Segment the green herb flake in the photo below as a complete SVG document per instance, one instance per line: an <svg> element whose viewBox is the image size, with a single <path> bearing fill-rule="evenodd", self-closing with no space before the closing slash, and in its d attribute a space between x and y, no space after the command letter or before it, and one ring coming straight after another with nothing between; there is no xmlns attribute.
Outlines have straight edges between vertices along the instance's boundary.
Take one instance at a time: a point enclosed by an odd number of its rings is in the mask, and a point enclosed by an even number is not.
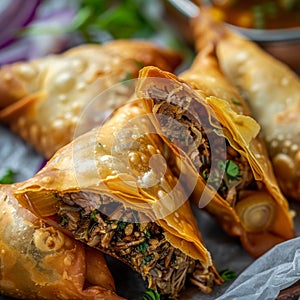
<svg viewBox="0 0 300 300"><path fill-rule="evenodd" d="M149 230L146 230L145 235L147 239L148 237L148 240L151 236L151 232L150 234Z"/></svg>
<svg viewBox="0 0 300 300"><path fill-rule="evenodd" d="M241 105L240 101L235 98L231 98L231 102L235 105L237 106L241 106Z"/></svg>
<svg viewBox="0 0 300 300"><path fill-rule="evenodd" d="M219 273L222 278L225 282L230 281L236 278L237 277L237 273L235 271L227 269L220 271Z"/></svg>
<svg viewBox="0 0 300 300"><path fill-rule="evenodd" d="M161 300L161 298L160 294L156 291L152 289L149 289L149 288L144 292L143 299L144 300Z"/></svg>
<svg viewBox="0 0 300 300"><path fill-rule="evenodd" d="M128 223L127 222L123 222L122 221L118 222L116 231L119 232L124 230Z"/></svg>
<svg viewBox="0 0 300 300"><path fill-rule="evenodd" d="M142 300L172 300L173 298L169 295L160 295L159 292L156 291L152 289L148 288L144 293Z"/></svg>
<svg viewBox="0 0 300 300"><path fill-rule="evenodd" d="M14 183L15 179L16 172L11 169L7 169L4 174L0 179L0 183L3 184L10 184Z"/></svg>
<svg viewBox="0 0 300 300"><path fill-rule="evenodd" d="M236 178L238 176L240 171L238 165L233 162L234 161L228 160L226 162L226 167L225 172L226 170L227 175L233 178Z"/></svg>
<svg viewBox="0 0 300 300"><path fill-rule="evenodd" d="M151 261L154 257L154 256L155 255L151 254L145 257L141 260L142 264L145 264Z"/></svg>
<svg viewBox="0 0 300 300"><path fill-rule="evenodd" d="M97 215L98 211L97 210L93 210L90 215L90 219L94 221L97 221L96 213Z"/></svg>
<svg viewBox="0 0 300 300"><path fill-rule="evenodd" d="M145 240L144 242L143 242L137 246L138 251L144 254L145 254L149 245Z"/></svg>
<svg viewBox="0 0 300 300"><path fill-rule="evenodd" d="M208 172L206 168L202 173L203 178L206 182L208 178Z"/></svg>

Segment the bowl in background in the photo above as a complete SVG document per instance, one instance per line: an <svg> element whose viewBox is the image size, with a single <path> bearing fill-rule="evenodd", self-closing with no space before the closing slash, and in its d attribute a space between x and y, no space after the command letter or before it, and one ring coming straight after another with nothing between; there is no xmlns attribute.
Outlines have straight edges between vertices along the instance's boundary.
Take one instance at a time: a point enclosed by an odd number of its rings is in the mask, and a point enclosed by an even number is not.
<svg viewBox="0 0 300 300"><path fill-rule="evenodd" d="M300 27L295 27L279 29L258 29L242 27L230 24L225 22L226 26L236 31L260 45L263 49L278 59L286 64L299 74L300 74ZM197 16L200 8L200 15L201 13L201 6L211 6L210 1L191 0L165 0L164 2L168 19L178 28L182 35L186 38L188 42L193 43L190 29L188 25L189 23L188 19Z"/></svg>

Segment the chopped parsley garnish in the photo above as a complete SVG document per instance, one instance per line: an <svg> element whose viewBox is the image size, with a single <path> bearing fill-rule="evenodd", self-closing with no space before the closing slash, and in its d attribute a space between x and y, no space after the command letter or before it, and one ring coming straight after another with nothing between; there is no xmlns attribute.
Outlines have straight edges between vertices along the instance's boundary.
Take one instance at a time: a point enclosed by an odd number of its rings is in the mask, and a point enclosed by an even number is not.
<svg viewBox="0 0 300 300"><path fill-rule="evenodd" d="M152 237L151 236L151 234L148 230L145 232L145 236L148 238Z"/></svg>
<svg viewBox="0 0 300 300"><path fill-rule="evenodd" d="M128 224L127 222L119 221L117 225L117 229L116 230L117 232L122 231L123 231Z"/></svg>
<svg viewBox="0 0 300 300"><path fill-rule="evenodd" d="M237 273L235 271L227 269L220 271L219 273L222 278L225 282L230 281L236 278L237 277Z"/></svg>
<svg viewBox="0 0 300 300"><path fill-rule="evenodd" d="M97 221L96 213L97 215L98 211L97 210L93 210L90 215L90 219L94 221Z"/></svg>
<svg viewBox="0 0 300 300"><path fill-rule="evenodd" d="M165 295L160 295L158 292L148 288L144 293L143 298L143 300L170 300L172 299L171 296Z"/></svg>
<svg viewBox="0 0 300 300"><path fill-rule="evenodd" d="M141 262L143 263L141 264L145 264L149 262L154 258L154 254L151 254L143 258Z"/></svg>
<svg viewBox="0 0 300 300"><path fill-rule="evenodd" d="M4 174L0 179L0 184L10 184L14 183L15 179L16 172L15 171L11 169L7 169Z"/></svg>
<svg viewBox="0 0 300 300"><path fill-rule="evenodd" d="M238 176L240 171L238 165L233 162L234 161L228 160L226 162L226 166L225 170L227 174L228 176L229 174L229 176L234 178Z"/></svg>
<svg viewBox="0 0 300 300"><path fill-rule="evenodd" d="M144 254L144 252L145 254L149 245L145 240L144 242L140 243L137 247L138 251Z"/></svg>
<svg viewBox="0 0 300 300"><path fill-rule="evenodd" d="M147 289L144 293L143 298L143 300L160 300L161 298L159 293L158 292L151 289Z"/></svg>
<svg viewBox="0 0 300 300"><path fill-rule="evenodd" d="M225 172L229 177L234 178L238 177L240 171L238 165L232 161L230 160L226 160L226 162L220 161L218 163L218 168L219 166L220 170L225 171Z"/></svg>

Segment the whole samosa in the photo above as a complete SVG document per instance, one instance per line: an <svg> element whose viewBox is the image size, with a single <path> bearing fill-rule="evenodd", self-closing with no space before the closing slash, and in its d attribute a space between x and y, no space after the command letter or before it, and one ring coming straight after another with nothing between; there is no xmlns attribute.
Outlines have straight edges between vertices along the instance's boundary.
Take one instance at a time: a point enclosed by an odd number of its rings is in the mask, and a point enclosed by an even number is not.
<svg viewBox="0 0 300 300"><path fill-rule="evenodd" d="M141 67L148 65L155 65L165 70L172 71L181 63L181 56L175 52L158 46L155 43L141 40L115 40L101 44L87 44L74 47L60 54L48 56L26 62L18 62L9 65L5 65L0 68L0 121L8 126L47 158L51 157L58 149L70 142L73 138L85 132L104 121L107 116L116 108L127 102L134 90L134 83L131 79L136 78ZM87 115L89 110L89 122L83 118Z"/></svg>
<svg viewBox="0 0 300 300"><path fill-rule="evenodd" d="M17 190L17 185L0 185L0 203L1 207L0 222L0 259L1 263L0 294L20 299L39 299L60 300L64 299L93 300L101 299L112 300L118 300L125 299L116 295L114 281L106 263L104 256L99 252L76 241L52 226L49 226L19 204L12 194Z"/></svg>

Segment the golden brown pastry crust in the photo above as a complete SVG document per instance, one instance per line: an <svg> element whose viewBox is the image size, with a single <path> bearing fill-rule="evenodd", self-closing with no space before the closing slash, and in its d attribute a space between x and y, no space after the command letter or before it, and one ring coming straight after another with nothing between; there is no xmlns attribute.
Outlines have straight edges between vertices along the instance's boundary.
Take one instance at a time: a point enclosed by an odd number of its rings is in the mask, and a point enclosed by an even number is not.
<svg viewBox="0 0 300 300"><path fill-rule="evenodd" d="M116 295L114 281L102 254L75 241L53 227L48 226L27 210L19 206L18 202L12 195L17 186L6 186L0 186L0 203L1 207L0 226L0 259L1 263L0 278L0 293L13 297L23 299L116 299L124 299Z"/></svg>
<svg viewBox="0 0 300 300"><path fill-rule="evenodd" d="M267 53L253 42L231 31L222 24L216 22L209 16L203 13L193 20L192 25L195 36L195 43L198 50L201 51L206 43L214 43L217 56L221 67L223 71L232 83L241 91L248 103L255 119L258 121L262 128L262 136L265 140L277 180L284 194L289 198L296 200L300 200L300 175L298 171L300 163L300 153L299 149L300 143L299 135L300 131L300 99L299 95L300 91L300 82L299 77L290 68Z"/></svg>
<svg viewBox="0 0 300 300"><path fill-rule="evenodd" d="M215 46L211 43L200 51L193 64L190 69L180 75L180 78L193 85L195 89L203 91L209 96L215 96L227 101L233 110L240 114L251 116L251 111L246 102L239 93L237 89L232 85L222 72L219 66ZM257 181L261 183L258 190L266 190L281 207L277 211L281 211L277 216L278 223L274 232L280 232L281 223L284 219L280 220L284 214L288 213L288 204L286 200L279 189L277 181L274 175L272 166L266 146L259 134L249 144L249 158L252 162L252 167ZM242 241L246 249L255 256L259 253L264 252L275 244L282 241L279 236L275 237L269 236L265 233L256 239L253 235L248 233L248 238L246 234L242 237ZM281 235L288 237L289 228L286 233ZM287 215L283 218L291 219ZM255 191L249 192L255 195Z"/></svg>
<svg viewBox="0 0 300 300"><path fill-rule="evenodd" d="M49 158L60 148L72 140L74 135L78 135L75 128L81 125L83 110L90 105L98 98L98 103L95 109L99 110L98 118L95 122L101 123L109 113L128 100L133 90L130 84L120 84L125 81L136 77L140 68L146 65L156 65L167 70L173 70L181 63L181 58L177 53L161 48L150 42L135 40L115 40L102 45L82 45L69 50L62 54L49 56L28 62L20 62L2 67L0 71L0 121L7 124L25 140L32 144L36 149ZM103 95L103 92L117 85L115 89Z"/></svg>
<svg viewBox="0 0 300 300"><path fill-rule="evenodd" d="M165 162L165 157L171 154L155 131L146 114L141 102L132 101L128 103L117 111L107 123L77 138L71 143L59 150L42 170L38 174L21 185L15 195L21 204L46 220L51 222L60 212L58 207L63 203L61 199L70 199L64 205L71 201L86 207L85 212L92 211L101 217L97 209L106 205L105 198L118 207L109 217L112 222L124 221L134 224L136 218L147 226L156 226L157 230L163 230L163 235L158 238L154 235L152 242L145 237L147 243L155 243L143 252L144 256L148 254L145 259L155 259L149 266L146 260L140 264L141 256L131 261L127 259L125 253L119 253L114 240L108 240L110 246L102 246L106 243L100 233L97 241L86 239L82 240L98 249L116 257L129 265L135 270L141 273L148 282L149 287L159 290L163 293L171 293L174 297L181 291L187 274L193 271L193 264L189 267L190 271L181 273L180 285L171 286L171 279L160 277L153 271L160 260L160 254L155 249L161 244L154 242L170 243L175 255L179 251L190 261L200 262L204 281L195 280L203 291L210 292L213 284L222 282L215 268L209 253L204 245L185 193L178 179L173 174ZM157 278L161 278L164 283L161 287L156 285ZM140 235L145 234L141 230L134 239L140 243ZM130 219L127 214L128 209L133 209L135 213L130 213ZM184 260L178 262L180 268L185 265ZM137 251L132 246L128 246L128 250ZM113 232L117 235L118 222ZM169 269L169 263L166 262L165 269ZM123 219L124 212L127 218ZM97 224L103 223L98 220Z"/></svg>
<svg viewBox="0 0 300 300"><path fill-rule="evenodd" d="M172 100L167 100L172 95L174 103L182 99L186 99L186 107L178 108L180 115L184 115L189 119L189 112L196 112L205 109L212 112L207 118L212 120L216 118L221 125L224 136L236 153L247 161L250 165L257 188L253 187L242 189L237 196L237 200L230 203L212 189L206 187L206 183L201 175L194 194L196 200L203 199L203 193L208 193L212 199L205 209L214 215L227 233L234 236L239 236L246 250L252 255L256 257L262 254L276 244L290 238L294 237L292 214L288 208L288 203L280 191L276 181L262 141L257 135L259 128L257 122L242 113L250 114L245 102L217 69L213 56L208 56L210 49L206 54L202 53L196 60L195 64L180 77L186 81L181 81L174 75L154 67L147 67L140 71L140 84L137 88L137 93L145 97L145 103L149 111L153 113L153 121L159 131L161 125L155 117L156 113L162 113L158 110L161 102L168 106L171 111ZM258 229L248 228L242 220L240 206L238 201L245 199L249 204L254 205L253 201L265 201L274 207L272 224L265 229ZM160 98L160 89L170 96L166 99ZM191 82L197 93L193 92L186 84ZM215 96L223 96L226 101L215 98ZM200 117L200 122L205 123L204 119ZM189 174L193 173L191 169Z"/></svg>

